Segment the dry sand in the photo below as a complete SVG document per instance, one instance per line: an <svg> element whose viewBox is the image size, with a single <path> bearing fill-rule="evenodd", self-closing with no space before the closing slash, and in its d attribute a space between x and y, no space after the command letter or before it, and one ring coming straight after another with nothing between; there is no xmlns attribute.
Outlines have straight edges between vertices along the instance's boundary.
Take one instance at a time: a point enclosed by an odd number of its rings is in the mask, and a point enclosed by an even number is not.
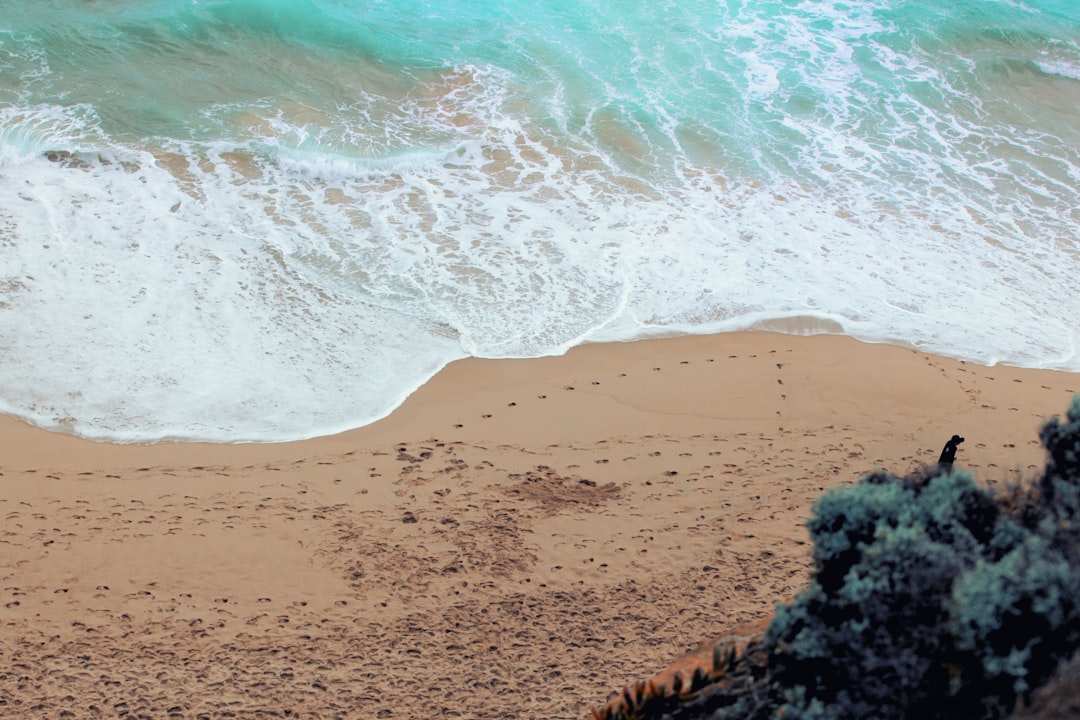
<svg viewBox="0 0 1080 720"><path fill-rule="evenodd" d="M747 333L580 347L557 359L455 362L380 424L336 436L288 444L114 446L48 433L9 419L0 419L0 718L116 717L491 718L578 719L625 684L656 673L703 639L764 617L807 582L809 547L803 523L820 492L879 468L902 473L932 462L953 432L967 436L956 463L992 483L1030 475L1044 462L1036 431L1045 419L1063 412L1080 385L1078 374L965 364L894 346L864 344L844 337Z"/></svg>

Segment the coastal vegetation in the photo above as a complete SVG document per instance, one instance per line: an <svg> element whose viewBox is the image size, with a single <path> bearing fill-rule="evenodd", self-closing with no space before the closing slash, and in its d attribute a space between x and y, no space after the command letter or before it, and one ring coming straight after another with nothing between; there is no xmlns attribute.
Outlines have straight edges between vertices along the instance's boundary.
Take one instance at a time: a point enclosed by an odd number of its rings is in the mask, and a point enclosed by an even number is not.
<svg viewBox="0 0 1080 720"><path fill-rule="evenodd" d="M1045 467L1037 476L995 491L965 471L936 465L904 477L877 471L855 485L828 490L815 505L808 527L813 544L812 582L789 604L780 604L764 633L745 644L714 647L710 663L667 685L641 682L592 715L601 720L762 720L781 717L786 720L945 719L995 720L1027 711L1036 692L1063 671L1076 675L1075 655L1080 645L1080 396L1074 397L1064 420L1055 417L1042 427L1039 438L1048 455Z"/></svg>

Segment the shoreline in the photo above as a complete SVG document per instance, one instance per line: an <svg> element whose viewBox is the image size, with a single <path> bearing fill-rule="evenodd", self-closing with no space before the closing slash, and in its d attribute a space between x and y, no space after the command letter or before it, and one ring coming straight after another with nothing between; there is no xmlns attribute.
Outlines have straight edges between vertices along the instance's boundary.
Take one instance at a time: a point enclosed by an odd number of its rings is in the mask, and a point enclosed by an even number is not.
<svg viewBox="0 0 1080 720"><path fill-rule="evenodd" d="M809 549L803 524L820 492L879 468L901 474L935 461L947 437L965 435L956 463L991 484L1029 476L1043 464L1037 428L1080 392L1080 374L968 363L840 336L799 336L751 332L578 346L562 356L525 360L461 360L449 365L386 419L342 434L287 443L114 445L54 433L0 417L0 509L6 516L0 577L0 652L26 668L0 678L6 716L18 718L126 705L130 713L182 717L291 709L303 717L358 711L366 717L581 717L622 685L652 675L701 641L760 619L801 589L808 577Z"/></svg>
<svg viewBox="0 0 1080 720"><path fill-rule="evenodd" d="M557 375L579 376L579 369L562 374L560 365L603 372L620 363L602 359L610 352L626 358L640 360L668 355L670 347L682 345L689 354L713 350L706 363L738 358L734 355L720 356L725 350L749 352L748 359L754 359L754 348L767 344L776 345L766 352L811 351L812 361L818 363L831 352L841 353L852 350L868 354L871 361L895 364L898 355L906 352L949 367L988 372L987 379L995 381L995 374L1019 383L1024 375L1054 377L1054 383L1080 393L1080 372L1047 368L1029 368L1004 364L989 366L973 361L955 359L903 345L857 339L849 335L825 333L804 336L765 328L703 335L666 335L622 342L592 342L573 347L562 355L533 358L465 358L450 362L418 388L387 416L368 424L334 433L293 440L273 441L242 441L170 440L139 442L121 442L90 438L41 427L20 418L0 413L0 451L10 456L36 452L57 458L55 444L64 452L98 458L107 463L128 454L132 459L197 455L239 462L246 458L290 455L303 445L335 447L341 445L381 442L396 428L409 429L421 407L435 406L445 418L454 414L446 410L447 403L467 401L473 389L485 392L529 384L540 390L552 389ZM481 436L485 433L456 426L463 423L452 423L453 435L460 438ZM607 394L598 381L590 381L591 387L572 388Z"/></svg>
<svg viewBox="0 0 1080 720"><path fill-rule="evenodd" d="M571 354L586 356L594 352L585 348L605 347L648 346L655 343L684 343L693 348L697 339L706 344L724 344L701 338L730 338L734 348L742 347L743 338L764 337L835 338L865 346L888 346L962 365L981 368L1006 368L1010 370L1080 375L1080 367L1072 369L1056 365L1036 367L1009 364L1006 360L989 366L979 359L963 359L918 348L909 343L877 339L868 339L845 333L839 324L827 319L808 315L795 315L754 321L744 329L708 333L663 331L623 340L591 340L571 347L561 354L535 357L509 357L487 358L468 356L450 360L412 390L403 394L404 400L379 419L353 426L344 421L335 429L330 428L313 435L283 439L257 439L264 432L256 431L248 439L211 439L192 437L155 438L134 440L99 437L37 424L32 420L18 414L0 410L0 426L11 423L45 431L53 435L104 445L133 447L206 446L286 446L344 436L363 435L367 429L389 423L414 396L428 386L445 382L440 378L452 368L454 377L467 377L473 373L460 373L457 365L475 365L474 373L484 372L477 368L504 365L534 365L538 367Z"/></svg>

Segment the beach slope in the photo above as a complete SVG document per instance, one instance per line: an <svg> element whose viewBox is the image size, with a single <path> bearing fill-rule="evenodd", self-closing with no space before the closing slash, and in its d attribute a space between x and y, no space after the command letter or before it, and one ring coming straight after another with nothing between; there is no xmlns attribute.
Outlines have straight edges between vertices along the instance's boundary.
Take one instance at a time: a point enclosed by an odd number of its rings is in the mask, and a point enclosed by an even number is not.
<svg viewBox="0 0 1080 720"><path fill-rule="evenodd" d="M803 525L819 493L881 467L900 474L935 461L950 435L964 435L956 463L991 484L1029 476L1044 464L1037 429L1080 391L1078 374L976 365L843 337L740 333L582 346L561 357L530 360L467 360L452 364L379 424L330 437L271 445L166 444L120 447L47 432L0 418L0 638L0 715L6 718L75 717L152 717L579 718L625 684L654 674L705 639L762 619L808 579L809 546Z"/></svg>

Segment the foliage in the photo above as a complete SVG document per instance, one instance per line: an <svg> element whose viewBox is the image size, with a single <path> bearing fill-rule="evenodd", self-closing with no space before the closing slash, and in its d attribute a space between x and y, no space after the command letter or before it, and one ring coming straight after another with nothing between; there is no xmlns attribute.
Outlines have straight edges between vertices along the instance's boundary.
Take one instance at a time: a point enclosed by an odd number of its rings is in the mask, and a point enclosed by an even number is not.
<svg viewBox="0 0 1080 720"><path fill-rule="evenodd" d="M932 469L918 476L899 478L880 473L866 477L854 487L833 489L820 498L808 525L814 544L815 574L809 587L790 605L779 607L766 637L775 702L768 715L787 718L1000 718L1051 676L1058 664L1080 647L1080 572L1076 526L1080 516L1080 396L1076 397L1064 423L1056 418L1045 425L1040 436L1049 456L1046 470L1033 486L998 495L978 486L967 472Z"/></svg>
<svg viewBox="0 0 1080 720"><path fill-rule="evenodd" d="M813 543L814 572L809 586L790 604L779 606L763 640L703 678L702 686L651 692L594 716L606 720L845 720L918 718L922 720L994 720L1005 717L1047 682L1069 658L1074 658L1069 682L1080 672L1080 520L1080 395L1074 398L1064 421L1054 417L1039 432L1048 457L1044 472L1032 482L993 492L976 484L971 474L937 465L905 478L883 473L868 474L856 486L829 490L817 502L808 526Z"/></svg>

